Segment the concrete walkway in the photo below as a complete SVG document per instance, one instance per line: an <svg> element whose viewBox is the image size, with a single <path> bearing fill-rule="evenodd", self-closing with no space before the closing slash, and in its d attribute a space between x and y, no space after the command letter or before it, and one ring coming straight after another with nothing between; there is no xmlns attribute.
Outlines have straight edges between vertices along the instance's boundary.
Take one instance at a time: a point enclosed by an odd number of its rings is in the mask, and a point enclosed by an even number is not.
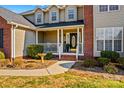
<svg viewBox="0 0 124 93"><path fill-rule="evenodd" d="M42 76L53 75L63 73L69 70L75 62L76 61L58 61L58 62L52 65L47 68L41 69L27 70L0 70L0 76Z"/></svg>

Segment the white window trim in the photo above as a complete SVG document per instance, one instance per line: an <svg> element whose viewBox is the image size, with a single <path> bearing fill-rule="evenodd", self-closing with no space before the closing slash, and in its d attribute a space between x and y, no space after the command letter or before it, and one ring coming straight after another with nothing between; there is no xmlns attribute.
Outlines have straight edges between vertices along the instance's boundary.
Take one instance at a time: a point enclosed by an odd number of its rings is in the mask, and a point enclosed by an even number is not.
<svg viewBox="0 0 124 93"><path fill-rule="evenodd" d="M50 17L52 22L56 22L57 20L57 11L52 11L51 13L51 17ZM53 12L56 13L56 20L52 20L52 14Z"/></svg>
<svg viewBox="0 0 124 93"><path fill-rule="evenodd" d="M68 7L66 10L66 16L67 20L65 21L76 21L77 19L77 8L72 7ZM68 15L69 11L68 13L69 10L74 10L74 18L73 19L69 19L69 15L68 17L69 13Z"/></svg>
<svg viewBox="0 0 124 93"><path fill-rule="evenodd" d="M75 18L75 10L72 8L71 8L67 10L67 14L68 20L74 20ZM73 12L74 18L70 19L69 18L69 10L73 10Z"/></svg>
<svg viewBox="0 0 124 93"><path fill-rule="evenodd" d="M113 12L120 11L120 5L118 5L118 10L110 10L109 6L111 5L107 5L108 7L108 11L100 11L99 7L100 8L99 6L101 5L98 5L98 10L100 13L109 12Z"/></svg>
<svg viewBox="0 0 124 93"><path fill-rule="evenodd" d="M44 18L43 13L39 12L40 13L35 13L35 24L43 24L43 20ZM37 18L38 14L41 14L41 22L37 22Z"/></svg>
<svg viewBox="0 0 124 93"><path fill-rule="evenodd" d="M59 22L59 12L57 11L50 11L49 17L51 22L54 23ZM52 12L56 12L56 20L54 22L52 19Z"/></svg>
<svg viewBox="0 0 124 93"><path fill-rule="evenodd" d="M123 36L124 32L123 31L123 27L107 27L103 28L97 28L96 29L97 32L97 29L103 29L104 33L104 38L100 40L103 40L103 50L105 50L105 29L108 28L112 28L112 34L114 34L114 33L113 29L116 28L120 28L122 31L121 46L121 51L115 51L118 52L123 52ZM96 44L95 42L96 50L96 52L100 52L102 51L98 51L97 48L97 40L99 39L96 39L96 34L95 36L95 40ZM114 51L114 43L113 43L115 39L113 37L112 40L112 51ZM96 33L96 32L95 32L95 33Z"/></svg>

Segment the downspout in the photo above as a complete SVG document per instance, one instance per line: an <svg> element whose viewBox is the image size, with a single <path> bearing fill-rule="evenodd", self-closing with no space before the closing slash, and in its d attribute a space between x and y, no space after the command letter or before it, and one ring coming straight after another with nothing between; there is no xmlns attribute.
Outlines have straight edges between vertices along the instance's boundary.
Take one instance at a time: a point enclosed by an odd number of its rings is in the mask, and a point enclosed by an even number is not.
<svg viewBox="0 0 124 93"><path fill-rule="evenodd" d="M15 56L15 29L19 26L17 25L12 25L11 38L11 62L14 62Z"/></svg>

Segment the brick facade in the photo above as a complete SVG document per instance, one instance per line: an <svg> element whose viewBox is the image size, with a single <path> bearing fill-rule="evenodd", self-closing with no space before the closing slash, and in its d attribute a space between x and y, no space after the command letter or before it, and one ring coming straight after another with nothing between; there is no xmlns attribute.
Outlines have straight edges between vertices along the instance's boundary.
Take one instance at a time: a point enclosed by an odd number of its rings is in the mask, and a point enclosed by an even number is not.
<svg viewBox="0 0 124 93"><path fill-rule="evenodd" d="M3 39L4 37L3 42L3 47L4 48L0 49L2 52L3 50L6 56L6 58L11 58L11 25L6 23L8 22L3 18L0 16L0 28L4 29L3 30L3 36L4 34Z"/></svg>
<svg viewBox="0 0 124 93"><path fill-rule="evenodd" d="M84 8L84 56L87 57L93 57L93 6L91 5L85 5Z"/></svg>

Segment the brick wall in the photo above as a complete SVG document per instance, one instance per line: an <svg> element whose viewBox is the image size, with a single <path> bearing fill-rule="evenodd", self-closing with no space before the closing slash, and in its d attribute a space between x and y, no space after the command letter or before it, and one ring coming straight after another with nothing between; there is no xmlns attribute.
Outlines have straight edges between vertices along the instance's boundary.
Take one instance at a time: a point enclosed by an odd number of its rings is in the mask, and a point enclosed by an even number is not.
<svg viewBox="0 0 124 93"><path fill-rule="evenodd" d="M4 52L6 56L6 58L10 58L11 56L11 25L6 23L8 22L0 16L0 28L3 28L3 35L4 35L3 39L4 37L3 42L4 40L3 45L3 49L0 49L0 50L4 51Z"/></svg>
<svg viewBox="0 0 124 93"><path fill-rule="evenodd" d="M85 21L84 26L84 56L87 57L93 57L93 6L91 5L85 5L84 8L84 23Z"/></svg>

